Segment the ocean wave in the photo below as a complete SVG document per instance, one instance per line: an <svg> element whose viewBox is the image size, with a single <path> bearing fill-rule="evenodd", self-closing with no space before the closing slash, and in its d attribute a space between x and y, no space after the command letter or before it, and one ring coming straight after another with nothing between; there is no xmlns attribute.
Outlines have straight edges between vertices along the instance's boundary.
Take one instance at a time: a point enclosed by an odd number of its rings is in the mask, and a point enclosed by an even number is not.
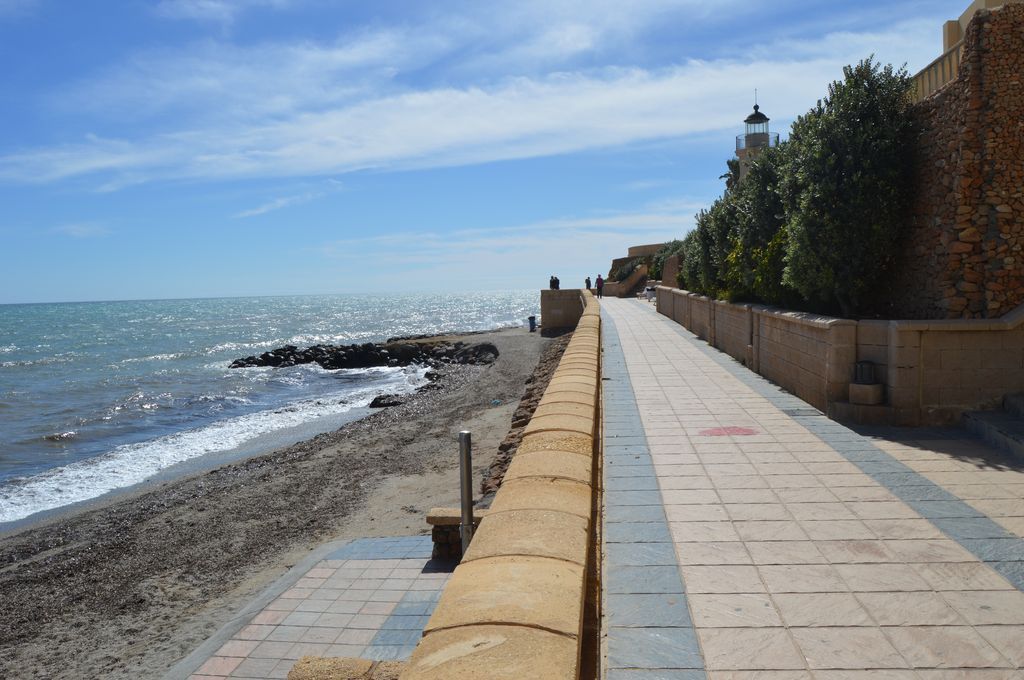
<svg viewBox="0 0 1024 680"><path fill-rule="evenodd" d="M136 363L156 361L167 361L188 358L195 355L183 352L178 353L167 353L141 357L132 357L121 360L121 363Z"/></svg>
<svg viewBox="0 0 1024 680"><path fill-rule="evenodd" d="M238 342L229 342L217 344L205 351L206 355L229 351L241 351L272 347L275 346L275 340L268 340L266 341Z"/></svg>
<svg viewBox="0 0 1024 680"><path fill-rule="evenodd" d="M0 354L4 354L16 351L20 348L16 345L11 344L11 345L0 346Z"/></svg>
<svg viewBox="0 0 1024 680"><path fill-rule="evenodd" d="M74 352L67 353L27 360L17 360L0 362L0 368L26 367L59 364L72 362L82 355Z"/></svg>
<svg viewBox="0 0 1024 680"><path fill-rule="evenodd" d="M143 482L170 466L205 455L234 449L271 432L300 425L325 416L340 414L369 404L375 395L408 393L425 383L426 369L392 369L370 385L346 392L343 400L323 398L299 401L286 406L223 420L204 427L164 436L151 441L120 446L106 454L47 471L31 477L12 480L0 488L0 523L19 520L36 513L95 498L108 492Z"/></svg>

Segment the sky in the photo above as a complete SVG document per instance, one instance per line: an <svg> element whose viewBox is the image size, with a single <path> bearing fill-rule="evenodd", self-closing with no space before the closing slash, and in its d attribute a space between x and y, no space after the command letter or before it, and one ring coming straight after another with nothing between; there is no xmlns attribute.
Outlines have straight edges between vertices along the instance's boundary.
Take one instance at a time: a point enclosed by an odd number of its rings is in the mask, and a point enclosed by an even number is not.
<svg viewBox="0 0 1024 680"><path fill-rule="evenodd" d="M680 238L693 227L694 214L720 196L725 168L755 97L783 139L793 119L813 106L844 66L869 56L917 72L941 53L941 22L960 15L968 0L891 1L575 0L0 0L0 263L0 303L227 296L542 288L555 273L566 287L580 286L633 246Z"/></svg>

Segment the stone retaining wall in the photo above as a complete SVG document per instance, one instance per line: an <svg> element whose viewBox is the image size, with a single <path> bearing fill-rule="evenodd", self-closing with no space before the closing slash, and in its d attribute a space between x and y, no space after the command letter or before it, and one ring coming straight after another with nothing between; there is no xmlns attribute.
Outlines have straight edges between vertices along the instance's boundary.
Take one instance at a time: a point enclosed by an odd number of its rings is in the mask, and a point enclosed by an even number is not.
<svg viewBox="0 0 1024 680"><path fill-rule="evenodd" d="M499 490L470 547L445 590L403 675L403 680L520 679L571 679L579 677L587 580L593 520L593 502L600 380L600 319L598 303L588 291L581 291L583 312L573 336L534 415Z"/></svg>
<svg viewBox="0 0 1024 680"><path fill-rule="evenodd" d="M906 243L894 284L886 286L883 313L891 318L939 319L948 318L999 318L1024 302L1024 4L1008 4L999 9L978 11L967 27L958 77L912 108L920 132L915 148L914 200Z"/></svg>
<svg viewBox="0 0 1024 680"><path fill-rule="evenodd" d="M967 410L994 408L1005 394L1024 391L1024 304L998 320L942 320L932 321L878 320L852 321L755 305L717 301L682 290L658 287L657 310L757 372L831 416L850 421L910 425L951 423ZM846 402L856 361L873 361L876 381L885 385L886 402L878 406L856 406Z"/></svg>

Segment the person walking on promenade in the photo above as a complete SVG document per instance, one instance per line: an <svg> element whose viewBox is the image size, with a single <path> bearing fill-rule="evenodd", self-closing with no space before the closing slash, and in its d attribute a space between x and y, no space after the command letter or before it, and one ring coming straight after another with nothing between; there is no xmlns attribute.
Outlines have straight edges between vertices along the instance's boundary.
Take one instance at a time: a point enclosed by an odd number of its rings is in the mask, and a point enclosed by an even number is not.
<svg viewBox="0 0 1024 680"><path fill-rule="evenodd" d="M595 284L596 292L596 298L602 298L603 287L605 282L600 274L596 278Z"/></svg>
<svg viewBox="0 0 1024 680"><path fill-rule="evenodd" d="M588 275L585 280L585 286L588 291L591 290L592 285L591 283L591 279Z"/></svg>

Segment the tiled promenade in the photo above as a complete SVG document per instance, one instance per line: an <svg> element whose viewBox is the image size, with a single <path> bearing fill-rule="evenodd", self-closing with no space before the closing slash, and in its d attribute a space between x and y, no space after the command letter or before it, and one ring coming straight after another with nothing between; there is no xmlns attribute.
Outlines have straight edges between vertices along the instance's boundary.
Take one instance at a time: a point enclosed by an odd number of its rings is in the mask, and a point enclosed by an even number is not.
<svg viewBox="0 0 1024 680"><path fill-rule="evenodd" d="M836 424L704 343L642 301L603 299L605 500L605 657L608 680L855 680L1012 680L1024 678L1024 467L969 437L933 430L881 430L868 437Z"/></svg>
<svg viewBox="0 0 1024 680"><path fill-rule="evenodd" d="M432 544L429 536L360 539L340 545L326 546L319 554L292 569L256 603L179 664L166 676L164 680L240 678L256 679L285 678L297 659L305 655L352 657L372 659L407 659L418 641L454 565L433 563L430 559Z"/></svg>

